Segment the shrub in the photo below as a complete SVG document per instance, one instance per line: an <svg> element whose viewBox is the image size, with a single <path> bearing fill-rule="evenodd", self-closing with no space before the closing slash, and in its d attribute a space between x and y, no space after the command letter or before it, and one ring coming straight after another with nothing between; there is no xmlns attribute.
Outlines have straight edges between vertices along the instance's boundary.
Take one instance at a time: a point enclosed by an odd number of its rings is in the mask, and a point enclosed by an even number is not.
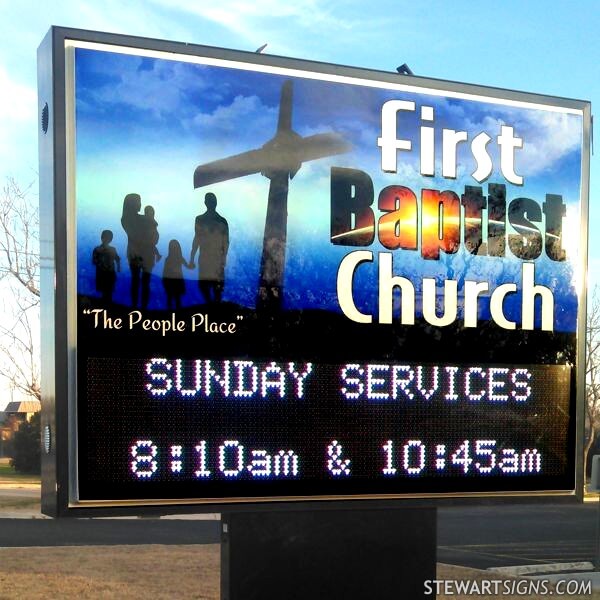
<svg viewBox="0 0 600 600"><path fill-rule="evenodd" d="M12 457L10 461L11 465L17 472L31 474L40 474L41 470L41 455L40 451L41 441L40 425L41 421L41 413L39 412L34 414L30 421L23 422L13 436L12 445Z"/></svg>

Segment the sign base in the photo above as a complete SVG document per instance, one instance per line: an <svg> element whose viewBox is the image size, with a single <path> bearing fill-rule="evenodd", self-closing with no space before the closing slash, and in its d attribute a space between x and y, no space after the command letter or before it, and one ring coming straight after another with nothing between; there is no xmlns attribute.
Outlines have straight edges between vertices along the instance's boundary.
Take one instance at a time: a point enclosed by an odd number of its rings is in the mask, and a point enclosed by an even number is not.
<svg viewBox="0 0 600 600"><path fill-rule="evenodd" d="M426 598L424 581L436 578L436 526L437 512L435 508L403 508L388 510L338 510L223 513L222 518L221 573L221 600L289 600L325 597L329 600L379 600L403 597L413 599Z"/></svg>

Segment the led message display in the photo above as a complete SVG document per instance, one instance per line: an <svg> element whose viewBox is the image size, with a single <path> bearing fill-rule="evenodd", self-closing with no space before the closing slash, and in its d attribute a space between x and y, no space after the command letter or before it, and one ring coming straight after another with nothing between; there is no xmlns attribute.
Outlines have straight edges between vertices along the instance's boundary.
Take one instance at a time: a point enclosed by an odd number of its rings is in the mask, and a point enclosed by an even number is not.
<svg viewBox="0 0 600 600"><path fill-rule="evenodd" d="M128 359L116 364L113 358L89 358L87 364L88 432L83 450L91 457L79 483L95 497L142 497L149 493L167 498L197 494L203 488L220 495L261 496L273 494L299 496L310 492L351 494L444 491L450 483L455 490L500 490L566 484L570 367L523 365L519 367L398 363L347 363L335 365L307 362L230 359L221 360L154 357L149 359ZM114 422L135 424L115 428Z"/></svg>
<svg viewBox="0 0 600 600"><path fill-rule="evenodd" d="M587 113L582 103L452 84L279 60L167 52L69 40L66 44L68 191L73 246L70 250L68 294L74 343L71 402L73 487L70 505L99 506L113 502L217 504L269 500L380 498L433 494L572 493L575 488L576 407L583 274Z"/></svg>

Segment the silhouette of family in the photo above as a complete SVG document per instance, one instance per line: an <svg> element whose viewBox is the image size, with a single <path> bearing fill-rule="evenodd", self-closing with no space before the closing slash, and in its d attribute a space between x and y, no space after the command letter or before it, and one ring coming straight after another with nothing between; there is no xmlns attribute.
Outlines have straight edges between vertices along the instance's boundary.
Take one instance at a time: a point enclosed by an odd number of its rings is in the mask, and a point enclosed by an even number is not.
<svg viewBox="0 0 600 600"><path fill-rule="evenodd" d="M213 193L206 193L205 198L206 211L196 217L189 263L184 258L180 242L175 239L170 240L162 274L162 282L166 297L166 309L179 309L186 290L182 268L194 269L195 254L199 253L198 266L198 282L201 295L205 303L221 303L224 286L224 275L229 243L229 230L227 220L216 211L217 199ZM127 236L126 256L131 274L130 298L132 307L147 308L150 298L150 284L153 268L163 258L158 249L159 233L154 207L147 205L141 214L142 204L140 194L131 193L124 197L121 224ZM115 248L110 245L114 235L109 229L101 232L101 244L92 251L92 262L96 269L96 289L100 294L103 302L111 303L117 276L120 271L120 258Z"/></svg>

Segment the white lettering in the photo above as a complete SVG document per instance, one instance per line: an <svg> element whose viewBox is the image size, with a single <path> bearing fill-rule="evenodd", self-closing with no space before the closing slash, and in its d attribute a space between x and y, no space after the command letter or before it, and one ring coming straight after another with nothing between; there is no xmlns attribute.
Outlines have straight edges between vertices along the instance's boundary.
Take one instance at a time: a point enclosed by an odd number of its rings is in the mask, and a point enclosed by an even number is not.
<svg viewBox="0 0 600 600"><path fill-rule="evenodd" d="M381 114L381 135L376 142L381 149L381 167L384 172L393 173L397 173L397 150L411 150L412 146L411 140L397 139L397 113L400 111L415 111L415 103L411 101L399 100L390 100L383 103Z"/></svg>

